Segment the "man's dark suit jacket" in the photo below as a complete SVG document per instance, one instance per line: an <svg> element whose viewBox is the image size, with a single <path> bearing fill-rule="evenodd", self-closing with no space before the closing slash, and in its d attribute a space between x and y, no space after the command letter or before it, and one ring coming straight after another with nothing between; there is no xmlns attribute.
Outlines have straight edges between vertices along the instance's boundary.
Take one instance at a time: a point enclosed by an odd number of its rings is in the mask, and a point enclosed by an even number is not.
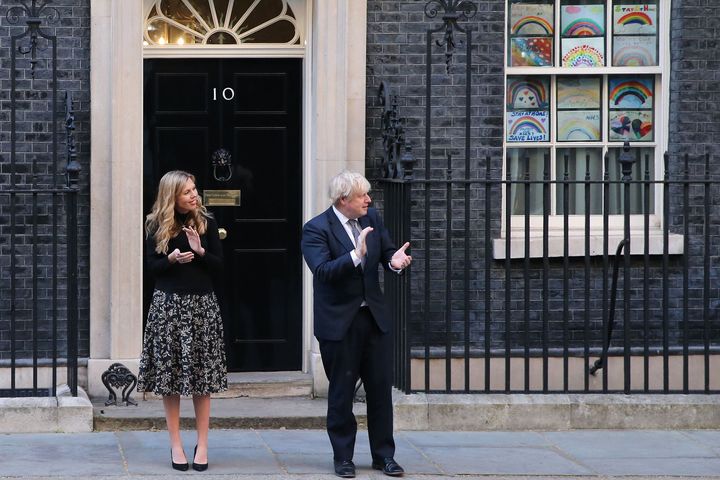
<svg viewBox="0 0 720 480"><path fill-rule="evenodd" d="M370 225L374 229L366 238L367 250L365 268L355 267L350 253L354 248L350 237L331 207L326 211L307 222L303 228L301 247L305 260L313 274L314 298L314 333L317 338L323 340L341 340L344 336L364 299L367 303L380 330L385 333L391 329L391 324L385 309L383 294L379 284L378 264L382 264L384 268L389 269L388 264L396 249L377 211L370 207L366 215L358 219L361 230Z"/></svg>

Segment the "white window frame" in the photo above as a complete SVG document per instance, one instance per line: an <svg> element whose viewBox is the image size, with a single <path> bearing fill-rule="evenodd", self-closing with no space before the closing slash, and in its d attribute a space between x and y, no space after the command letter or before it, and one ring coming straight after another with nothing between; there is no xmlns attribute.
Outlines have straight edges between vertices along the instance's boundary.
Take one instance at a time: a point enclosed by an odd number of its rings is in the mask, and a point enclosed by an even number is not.
<svg viewBox="0 0 720 480"><path fill-rule="evenodd" d="M508 38L509 2L505 0L504 48L503 131L503 162L502 175L505 180L508 166L508 148L537 148L550 150L551 179L555 178L557 149L579 147L602 149L603 158L608 149L622 148L623 142L557 142L556 80L558 76L600 76L602 80L602 91L601 102L603 139L607 138L608 122L607 92L609 75L651 75L655 76L654 129L654 140L650 142L631 142L632 147L654 148L653 172L655 180L662 179L664 172L663 155L668 147L669 113L670 51L669 35L672 0L658 0L658 65L647 67L619 67L609 66L586 68L561 67L560 20L560 0L554 0L555 24L553 42L554 67L508 67L509 45ZM551 121L550 140L546 142L507 142L507 114L506 101L508 79L512 76L550 76L550 115ZM649 216L651 254L662 253L662 223L663 213L662 188L658 186L654 190L654 213ZM569 215L568 224L570 235L570 256L585 255L585 214ZM562 214L550 214L548 231L550 256L563 256L564 219ZM516 258L524 256L525 226L525 214L511 216L511 257ZM543 215L530 215L530 257L542 257ZM603 214L594 214L590 216L591 246L590 255L601 255L603 251ZM637 240L631 243L631 254L643 253L643 243L644 215L631 215L631 238ZM623 237L624 215L608 215L608 224L610 251L614 249ZM502 188L502 204L501 237L493 241L493 252L496 259L505 258L506 216L506 189ZM612 62L612 0L606 0L606 64ZM670 254L682 253L682 235L670 235ZM551 189L552 211L555 211L556 196L554 185Z"/></svg>

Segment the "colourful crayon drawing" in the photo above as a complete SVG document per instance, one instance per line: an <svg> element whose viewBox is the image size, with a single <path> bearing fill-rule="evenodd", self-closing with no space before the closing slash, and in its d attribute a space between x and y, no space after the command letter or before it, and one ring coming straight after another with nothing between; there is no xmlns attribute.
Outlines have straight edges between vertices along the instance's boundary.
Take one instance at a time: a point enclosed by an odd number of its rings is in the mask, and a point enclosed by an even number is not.
<svg viewBox="0 0 720 480"><path fill-rule="evenodd" d="M603 36L605 31L604 9L602 5L568 5L563 7L561 14L561 30L563 36Z"/></svg>
<svg viewBox="0 0 720 480"><path fill-rule="evenodd" d="M647 78L611 77L609 81L609 96L610 108L647 108L652 107L653 93L652 80Z"/></svg>
<svg viewBox="0 0 720 480"><path fill-rule="evenodd" d="M557 108L562 109L600 109L600 93L601 79L598 77L559 77L557 81Z"/></svg>
<svg viewBox="0 0 720 480"><path fill-rule="evenodd" d="M553 6L546 4L512 4L510 19L511 29L510 33L514 35L551 35L554 33L553 22Z"/></svg>
<svg viewBox="0 0 720 480"><path fill-rule="evenodd" d="M636 141L653 141L653 129L652 116L651 112L645 111L613 111L610 116L610 141L617 141L631 140Z"/></svg>
<svg viewBox="0 0 720 480"><path fill-rule="evenodd" d="M523 34L525 35L538 33L551 35L553 29L551 23L542 17L534 16L528 16L522 18L512 26L512 33L517 34Z"/></svg>
<svg viewBox="0 0 720 480"><path fill-rule="evenodd" d="M507 103L508 109L532 109L547 108L549 104L548 88L549 80L547 77L508 77Z"/></svg>
<svg viewBox="0 0 720 480"><path fill-rule="evenodd" d="M511 38L511 66L552 66L552 39L548 38Z"/></svg>
<svg viewBox="0 0 720 480"><path fill-rule="evenodd" d="M549 115L547 111L520 111L516 112L508 112L507 129L507 142L530 142L547 141L548 137L548 123Z"/></svg>
<svg viewBox="0 0 720 480"><path fill-rule="evenodd" d="M617 24L625 26L634 24L639 25L652 25L653 22L649 15L641 12L633 12L622 15L617 21Z"/></svg>
<svg viewBox="0 0 720 480"><path fill-rule="evenodd" d="M603 35L603 31L601 26L585 19L580 19L568 25L562 32L563 36L590 36Z"/></svg>
<svg viewBox="0 0 720 480"><path fill-rule="evenodd" d="M615 36L613 40L613 66L652 66L657 65L656 52L656 36L645 36L641 37L623 36Z"/></svg>
<svg viewBox="0 0 720 480"><path fill-rule="evenodd" d="M600 118L600 111L558 111L558 141L597 141L601 139Z"/></svg>
<svg viewBox="0 0 720 480"><path fill-rule="evenodd" d="M613 11L614 33L623 35L630 34L649 34L656 33L657 5L642 4L644 5L616 5Z"/></svg>
<svg viewBox="0 0 720 480"><path fill-rule="evenodd" d="M566 38L562 40L562 67L595 67L604 65L604 38Z"/></svg>

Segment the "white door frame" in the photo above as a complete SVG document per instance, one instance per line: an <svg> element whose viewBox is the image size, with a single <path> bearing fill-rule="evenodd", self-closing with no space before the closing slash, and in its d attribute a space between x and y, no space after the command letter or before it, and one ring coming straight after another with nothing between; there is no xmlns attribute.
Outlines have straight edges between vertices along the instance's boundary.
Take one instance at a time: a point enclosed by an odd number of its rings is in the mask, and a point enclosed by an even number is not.
<svg viewBox="0 0 720 480"><path fill-rule="evenodd" d="M193 56L279 56L304 58L303 113L303 220L307 220L329 206L325 188L329 178L344 167L363 172L365 163L365 79L366 3L358 0L307 0L305 44L299 47L208 48L207 53L176 46L161 53L160 48L143 49L144 8L142 3L123 0L91 0L91 86L90 311L90 358L88 362L88 386L91 397L107 394L99 376L113 363L122 362L136 374L142 341L142 217L143 77L142 58ZM326 381L320 362L319 350L312 336L312 279L306 267L303 276L303 371L313 373L315 393L322 394L326 391Z"/></svg>

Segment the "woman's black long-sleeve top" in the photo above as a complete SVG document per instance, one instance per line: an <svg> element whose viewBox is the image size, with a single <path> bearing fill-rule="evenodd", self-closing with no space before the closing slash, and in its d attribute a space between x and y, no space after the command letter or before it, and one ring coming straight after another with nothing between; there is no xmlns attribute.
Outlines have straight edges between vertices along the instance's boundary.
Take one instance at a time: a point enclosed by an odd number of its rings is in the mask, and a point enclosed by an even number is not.
<svg viewBox="0 0 720 480"><path fill-rule="evenodd" d="M222 248L218 234L218 227L216 221L208 216L206 233L200 236L201 244L205 251L205 255L201 256L196 251L192 262L181 264L177 262L171 264L168 259L168 255L155 252L156 244L153 234L146 238L146 259L148 268L155 278L155 288L164 292L200 294L209 293L213 291L212 279L222 271L223 263L223 257ZM169 240L167 254L178 248L183 253L191 250L186 234L182 230L177 236ZM176 219L184 225L187 215L176 214Z"/></svg>

